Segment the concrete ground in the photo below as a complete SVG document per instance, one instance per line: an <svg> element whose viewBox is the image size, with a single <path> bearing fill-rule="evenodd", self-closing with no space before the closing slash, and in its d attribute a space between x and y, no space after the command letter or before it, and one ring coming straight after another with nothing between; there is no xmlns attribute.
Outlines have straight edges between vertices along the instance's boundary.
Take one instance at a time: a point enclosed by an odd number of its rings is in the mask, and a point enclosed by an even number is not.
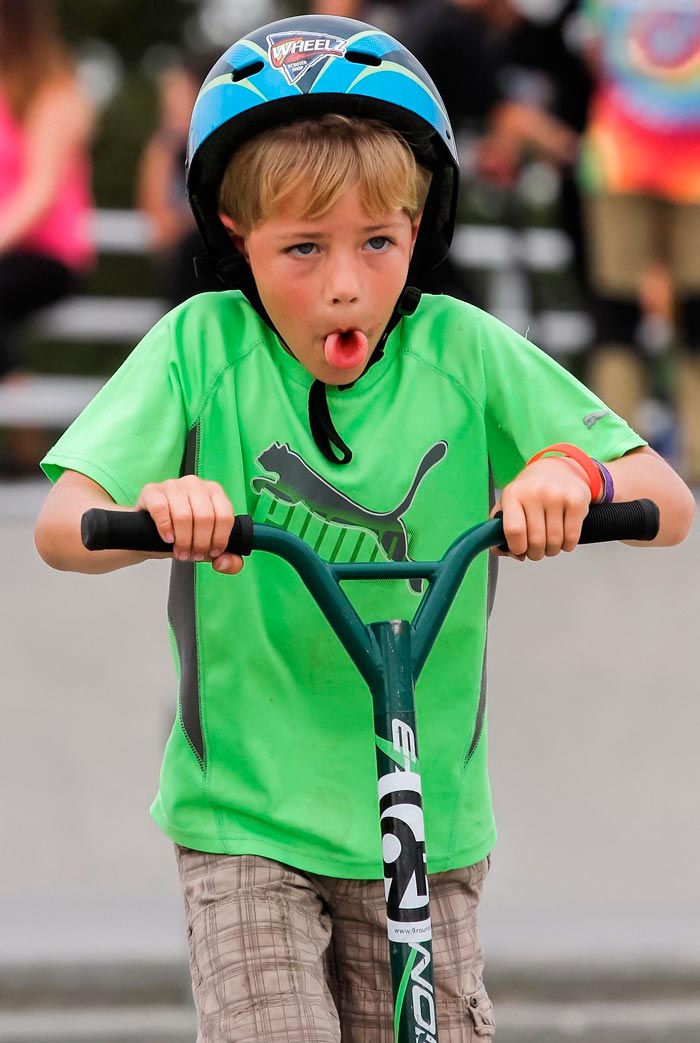
<svg viewBox="0 0 700 1043"><path fill-rule="evenodd" d="M481 923L487 962L506 978L509 969L605 968L700 971L700 770L697 750L700 731L700 532L696 523L691 537L679 549L638 551L621 545L592 546L541 564L504 562L492 624L490 650L490 760L500 836L483 904ZM148 807L157 787L160 753L174 713L174 686L164 620L168 567L160 561L108 576L88 577L53 572L40 561L32 545L32 520L40 492L0 493L0 536L4 551L0 755L2 866L0 873L0 966L19 968L42 964L181 961L185 965L181 905L171 847L148 818Z"/></svg>

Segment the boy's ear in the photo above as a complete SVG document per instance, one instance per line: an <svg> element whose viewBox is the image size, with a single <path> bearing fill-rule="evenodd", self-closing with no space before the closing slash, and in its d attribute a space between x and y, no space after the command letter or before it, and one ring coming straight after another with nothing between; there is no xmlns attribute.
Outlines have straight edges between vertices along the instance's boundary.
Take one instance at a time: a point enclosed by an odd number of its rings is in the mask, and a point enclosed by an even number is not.
<svg viewBox="0 0 700 1043"><path fill-rule="evenodd" d="M248 262L248 255L246 247L246 237L242 235L233 221L225 212L218 212L219 219L226 229L228 234L236 248L244 257Z"/></svg>

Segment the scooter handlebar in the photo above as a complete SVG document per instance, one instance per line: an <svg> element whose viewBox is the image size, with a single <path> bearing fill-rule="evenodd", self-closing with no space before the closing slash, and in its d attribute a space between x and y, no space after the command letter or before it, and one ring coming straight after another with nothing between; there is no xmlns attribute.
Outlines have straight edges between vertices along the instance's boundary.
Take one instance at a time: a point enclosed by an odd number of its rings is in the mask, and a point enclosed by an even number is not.
<svg viewBox="0 0 700 1043"><path fill-rule="evenodd" d="M90 550L120 549L147 552L172 552L172 545L162 540L150 515L144 511L117 511L94 508L84 513L81 524L81 535L84 546ZM659 532L659 507L648 498L620 503L592 505L582 527L580 544L625 540L651 541ZM254 530L252 517L248 515L237 515L226 550L231 553L247 556L254 550Z"/></svg>

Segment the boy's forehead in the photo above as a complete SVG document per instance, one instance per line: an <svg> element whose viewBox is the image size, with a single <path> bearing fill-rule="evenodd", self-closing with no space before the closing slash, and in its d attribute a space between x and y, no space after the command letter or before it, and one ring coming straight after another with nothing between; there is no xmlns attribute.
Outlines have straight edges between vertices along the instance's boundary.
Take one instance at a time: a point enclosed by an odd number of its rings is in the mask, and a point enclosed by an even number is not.
<svg viewBox="0 0 700 1043"><path fill-rule="evenodd" d="M362 197L359 184L355 182L348 185L341 196L323 209L319 211L319 203L307 186L300 186L277 199L268 218L279 224L298 224L302 222L308 227L319 226L338 216L351 220L364 228L382 227L388 222L398 223L405 211L397 209L379 213L368 209Z"/></svg>

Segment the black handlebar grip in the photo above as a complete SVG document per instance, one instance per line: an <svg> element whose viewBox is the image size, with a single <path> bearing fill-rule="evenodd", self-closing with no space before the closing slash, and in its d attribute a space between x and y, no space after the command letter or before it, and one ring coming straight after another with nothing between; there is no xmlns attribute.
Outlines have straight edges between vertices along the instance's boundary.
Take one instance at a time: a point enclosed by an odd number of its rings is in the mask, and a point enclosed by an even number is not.
<svg viewBox="0 0 700 1043"><path fill-rule="evenodd" d="M84 513L81 522L81 536L83 544L88 550L101 550L110 549L172 553L173 545L162 540L150 513L143 511L115 511L95 508ZM226 549L227 552L245 556L250 554L253 548L253 521L250 515L237 515Z"/></svg>
<svg viewBox="0 0 700 1043"><path fill-rule="evenodd" d="M579 543L584 544L607 541L628 540L651 541L658 535L660 523L660 514L658 506L648 498L633 501L592 505L582 527Z"/></svg>

